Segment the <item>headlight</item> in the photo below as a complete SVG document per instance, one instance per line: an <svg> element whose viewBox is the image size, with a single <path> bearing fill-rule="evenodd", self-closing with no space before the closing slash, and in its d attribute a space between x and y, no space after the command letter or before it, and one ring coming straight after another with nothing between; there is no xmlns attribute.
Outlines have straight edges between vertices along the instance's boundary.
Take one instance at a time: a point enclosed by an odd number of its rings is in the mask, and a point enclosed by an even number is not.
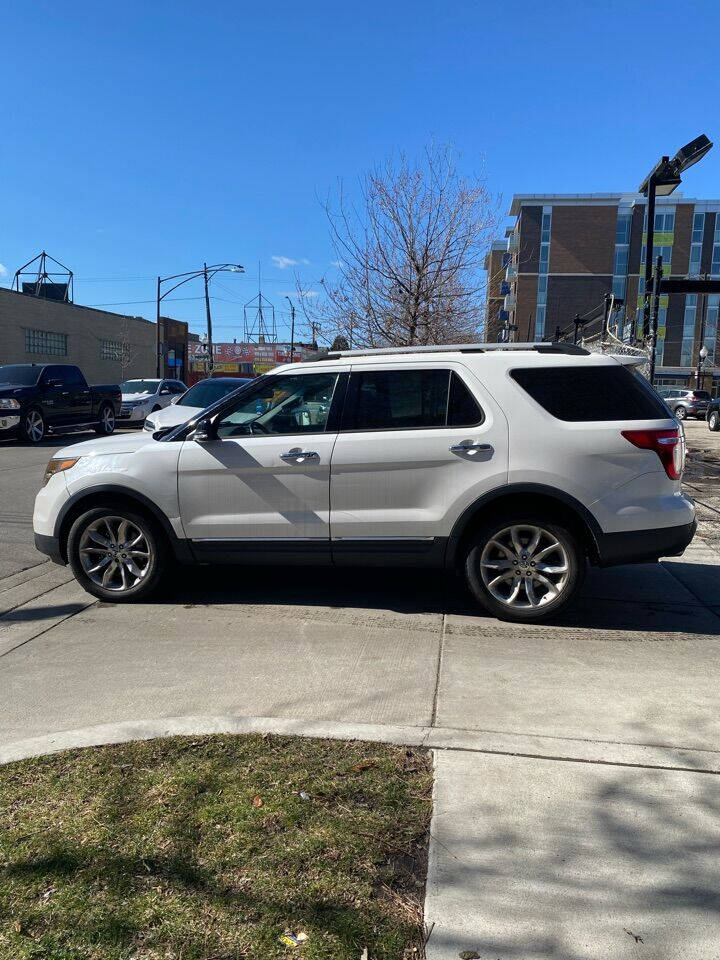
<svg viewBox="0 0 720 960"><path fill-rule="evenodd" d="M132 408L135 408L144 404L148 401L145 400L133 400L129 401L125 401L125 405Z"/></svg>
<svg viewBox="0 0 720 960"><path fill-rule="evenodd" d="M20 403L16 399L12 398L0 398L0 409L19 409Z"/></svg>
<svg viewBox="0 0 720 960"><path fill-rule="evenodd" d="M51 459L48 463L44 476L42 486L46 485L53 475L71 468L77 463L80 458L75 458L71 459Z"/></svg>
<svg viewBox="0 0 720 960"><path fill-rule="evenodd" d="M154 432L156 429L154 422L147 418L144 423L144 430L151 432Z"/></svg>

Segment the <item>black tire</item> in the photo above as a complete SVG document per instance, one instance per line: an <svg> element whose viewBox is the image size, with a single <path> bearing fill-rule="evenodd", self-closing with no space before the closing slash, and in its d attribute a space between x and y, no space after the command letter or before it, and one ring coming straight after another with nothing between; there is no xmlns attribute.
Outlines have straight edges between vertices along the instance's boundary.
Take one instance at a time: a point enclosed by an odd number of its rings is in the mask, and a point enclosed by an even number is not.
<svg viewBox="0 0 720 960"><path fill-rule="evenodd" d="M47 427L41 410L36 407L30 407L24 414L20 424L20 435L22 439L31 444L39 444L45 437L47 431Z"/></svg>
<svg viewBox="0 0 720 960"><path fill-rule="evenodd" d="M153 413L159 411L163 408L157 405L155 406L154 406L151 412Z"/></svg>
<svg viewBox="0 0 720 960"><path fill-rule="evenodd" d="M683 406L679 406L675 408L674 414L675 418L682 421L687 418L687 410Z"/></svg>
<svg viewBox="0 0 720 960"><path fill-rule="evenodd" d="M466 582L474 598L490 613L500 619L515 622L537 622L557 614L574 600L583 583L587 564L585 552L575 536L559 522L545 520L542 516L527 514L497 518L475 531L465 557L464 569ZM533 554L517 554L518 564L510 563L511 558L493 545L497 536L502 544L505 533L513 527L518 529L518 543L530 546L533 538L530 528L543 532L534 551L538 554L544 553L550 559L541 570L536 567L542 560L532 561ZM508 576L503 578L504 569L498 569L498 582L493 595L486 582L492 575L490 569L496 560L499 567L506 565ZM509 598L517 583L520 588L515 602L506 602L497 595L507 593ZM555 597L542 581L554 583L553 578L557 576L559 589ZM547 567L559 569L566 565L567 574L557 573L546 575ZM540 602L531 605L531 596ZM558 546L557 550L550 545L554 540Z"/></svg>
<svg viewBox="0 0 720 960"><path fill-rule="evenodd" d="M112 435L115 429L115 412L112 404L106 403L101 405L98 414L98 422L95 427L95 432L99 435L104 436L108 436Z"/></svg>
<svg viewBox="0 0 720 960"><path fill-rule="evenodd" d="M152 518L125 505L108 503L107 505L93 508L77 518L70 528L67 544L68 559L75 578L85 590L101 600L118 603L139 601L146 598L158 587L167 564L168 546L163 532ZM107 560L105 549L100 543L90 538L88 529L99 523L101 529L107 529L103 524L104 519L110 521L110 530L118 525L114 521L121 520L126 522L129 530L140 530L149 549L149 558L145 569L144 560L137 563L137 569L143 568L144 572L137 582L124 588L119 585L134 578L125 563L116 563L115 559ZM97 560L107 565L93 577L86 567ZM106 587L97 581L111 567L117 568L117 573L114 569ZM93 550L92 560L83 550ZM105 532L104 539L111 540ZM124 575L120 568L126 566Z"/></svg>
<svg viewBox="0 0 720 960"><path fill-rule="evenodd" d="M708 427L710 431L716 432L720 431L720 411L712 411L708 418Z"/></svg>

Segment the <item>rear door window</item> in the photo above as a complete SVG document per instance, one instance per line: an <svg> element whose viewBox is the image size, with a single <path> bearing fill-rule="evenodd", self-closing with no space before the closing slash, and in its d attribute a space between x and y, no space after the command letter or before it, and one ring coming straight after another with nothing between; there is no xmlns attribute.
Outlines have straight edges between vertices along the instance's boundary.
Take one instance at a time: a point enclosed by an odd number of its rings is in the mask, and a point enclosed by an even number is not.
<svg viewBox="0 0 720 960"><path fill-rule="evenodd" d="M447 369L395 369L380 371L352 372L350 390L343 426L343 430L402 430L468 426L480 424L484 418L481 409L465 384L455 372Z"/></svg>
<svg viewBox="0 0 720 960"><path fill-rule="evenodd" d="M673 416L665 404L641 375L622 366L568 366L523 368L511 371L511 377L538 403L551 415L566 422L583 422L667 419Z"/></svg>

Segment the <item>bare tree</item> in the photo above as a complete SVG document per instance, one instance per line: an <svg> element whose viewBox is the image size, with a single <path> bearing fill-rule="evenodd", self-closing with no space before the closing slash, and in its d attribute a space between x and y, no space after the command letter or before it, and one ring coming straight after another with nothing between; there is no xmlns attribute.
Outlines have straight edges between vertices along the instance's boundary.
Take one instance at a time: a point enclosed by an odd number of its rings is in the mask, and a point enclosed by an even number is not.
<svg viewBox="0 0 720 960"><path fill-rule="evenodd" d="M482 180L461 178L450 147L429 146L419 163L411 163L403 154L375 168L361 178L359 203L351 204L340 185L335 204L330 199L323 204L341 273L337 281L320 279L320 296L314 297L298 282L298 294L306 320L318 339L328 342L340 334L354 347L404 346L476 340L483 320L482 260L497 223L496 208Z"/></svg>

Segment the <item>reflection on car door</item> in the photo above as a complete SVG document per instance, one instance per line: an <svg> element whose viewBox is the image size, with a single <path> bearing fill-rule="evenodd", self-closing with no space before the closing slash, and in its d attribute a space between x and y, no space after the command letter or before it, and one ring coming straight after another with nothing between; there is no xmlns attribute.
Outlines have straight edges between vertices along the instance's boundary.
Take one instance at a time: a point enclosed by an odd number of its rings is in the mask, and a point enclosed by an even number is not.
<svg viewBox="0 0 720 960"><path fill-rule="evenodd" d="M186 536L191 539L198 555L229 561L237 559L277 560L279 553L290 561L329 556L329 486L331 454L337 434L330 416L331 407L341 402L337 390L345 387L345 378L338 377L342 368L336 367L326 373L294 373L263 378L256 389L244 394L219 418L217 439L202 443L186 439L180 452L178 482L181 517Z"/></svg>

